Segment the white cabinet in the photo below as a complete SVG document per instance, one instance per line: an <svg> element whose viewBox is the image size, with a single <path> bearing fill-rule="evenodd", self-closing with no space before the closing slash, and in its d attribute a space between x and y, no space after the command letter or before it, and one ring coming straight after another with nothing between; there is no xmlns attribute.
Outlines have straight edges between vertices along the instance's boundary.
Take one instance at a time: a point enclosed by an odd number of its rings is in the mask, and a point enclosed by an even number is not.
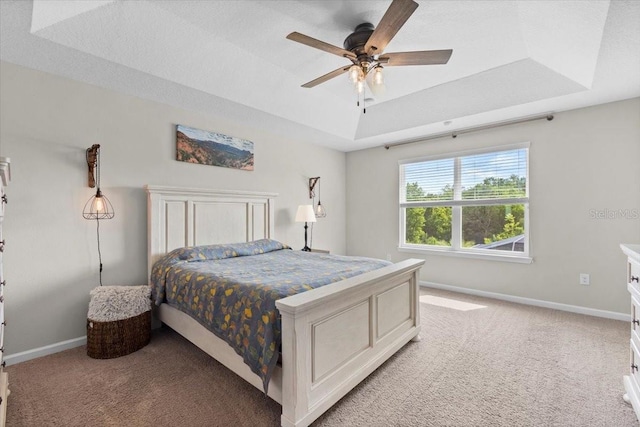
<svg viewBox="0 0 640 427"><path fill-rule="evenodd" d="M630 373L623 380L626 393L624 396L624 400L630 403L634 409L637 417L640 421L640 374L639 370L640 366L640 244L622 244L621 247L623 251L627 256L626 276L627 288L631 296L631 307L630 354Z"/></svg>
<svg viewBox="0 0 640 427"><path fill-rule="evenodd" d="M8 383L8 376L4 369L4 331L6 326L4 304L5 306L4 293L5 283L2 262L2 255L4 251L5 245L4 239L2 233L2 224L4 216L7 199L5 192L5 188L8 184L10 180L10 162L8 158L0 157L0 195L1 199L0 204L0 427L4 427L5 423L7 402L7 398L9 394Z"/></svg>

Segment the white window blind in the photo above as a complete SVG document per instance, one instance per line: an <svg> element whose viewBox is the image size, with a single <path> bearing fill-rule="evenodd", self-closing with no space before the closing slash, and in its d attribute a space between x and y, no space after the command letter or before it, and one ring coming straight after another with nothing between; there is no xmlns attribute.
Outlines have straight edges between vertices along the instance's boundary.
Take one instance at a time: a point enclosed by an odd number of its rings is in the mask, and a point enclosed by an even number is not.
<svg viewBox="0 0 640 427"><path fill-rule="evenodd" d="M422 191L407 191L405 194L405 202L411 202L445 200L453 200L454 170L454 158L411 163L404 165L404 182L400 184L403 189L407 189L407 184L419 187ZM444 191L446 189L451 191Z"/></svg>
<svg viewBox="0 0 640 427"><path fill-rule="evenodd" d="M405 207L418 206L466 205L502 203L507 199L511 202L525 202L528 197L527 177L528 173L528 147L501 151L496 151L450 158L405 163L400 165L401 178L400 204Z"/></svg>
<svg viewBox="0 0 640 427"><path fill-rule="evenodd" d="M524 197L527 195L526 179L527 175L527 149L515 149L512 150L461 157L461 163L462 199L467 200L490 199L508 199ZM477 186L481 183L486 185Z"/></svg>

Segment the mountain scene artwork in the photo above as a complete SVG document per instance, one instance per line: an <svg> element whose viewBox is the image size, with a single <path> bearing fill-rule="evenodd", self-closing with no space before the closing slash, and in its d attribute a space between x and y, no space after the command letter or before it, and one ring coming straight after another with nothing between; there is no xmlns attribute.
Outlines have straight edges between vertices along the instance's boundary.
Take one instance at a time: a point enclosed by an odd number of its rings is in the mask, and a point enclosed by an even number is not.
<svg viewBox="0 0 640 427"><path fill-rule="evenodd" d="M219 133L206 131L181 125L177 125L177 160L186 162L245 170L254 171L254 143L250 141L234 137Z"/></svg>

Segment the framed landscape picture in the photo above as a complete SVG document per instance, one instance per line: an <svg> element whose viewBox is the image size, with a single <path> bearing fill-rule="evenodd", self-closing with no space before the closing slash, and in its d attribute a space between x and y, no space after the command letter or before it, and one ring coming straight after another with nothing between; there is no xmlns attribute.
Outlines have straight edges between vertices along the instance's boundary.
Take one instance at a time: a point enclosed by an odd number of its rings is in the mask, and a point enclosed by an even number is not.
<svg viewBox="0 0 640 427"><path fill-rule="evenodd" d="M177 125L177 140L176 144L178 161L253 171L254 169L254 143L250 141L234 137L219 133L206 131L181 125Z"/></svg>

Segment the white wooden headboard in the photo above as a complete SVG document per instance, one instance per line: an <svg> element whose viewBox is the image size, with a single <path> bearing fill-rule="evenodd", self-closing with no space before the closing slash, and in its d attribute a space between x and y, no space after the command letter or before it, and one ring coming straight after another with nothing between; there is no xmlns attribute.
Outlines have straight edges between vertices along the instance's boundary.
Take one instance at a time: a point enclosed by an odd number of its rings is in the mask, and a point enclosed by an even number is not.
<svg viewBox="0 0 640 427"><path fill-rule="evenodd" d="M150 273L152 265L158 258L179 247L214 244L245 242L265 238L274 238L274 201L276 193L184 188L148 185L144 187L148 195L148 272Z"/></svg>

